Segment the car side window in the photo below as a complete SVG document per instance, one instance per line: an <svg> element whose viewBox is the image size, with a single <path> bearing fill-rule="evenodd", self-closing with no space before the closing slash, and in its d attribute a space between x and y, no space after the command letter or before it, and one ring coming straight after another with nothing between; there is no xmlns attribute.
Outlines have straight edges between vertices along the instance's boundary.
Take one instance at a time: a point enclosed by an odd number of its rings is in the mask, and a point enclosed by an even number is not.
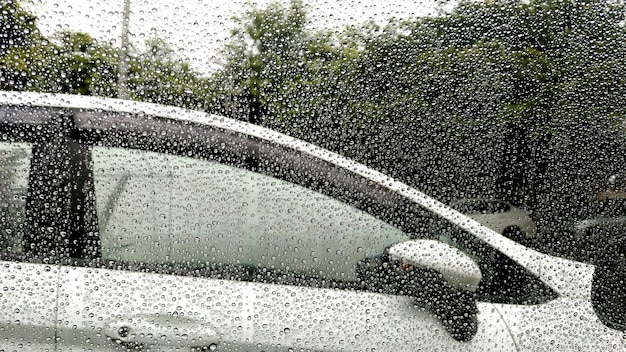
<svg viewBox="0 0 626 352"><path fill-rule="evenodd" d="M249 271L270 276L274 273L289 273L299 277L348 282L357 281L357 264L364 259L381 254L392 244L408 240L409 236L397 228L366 213L331 197L292 183L252 171L207 160L138 150L93 146L92 153L94 183L102 256L103 260L156 265L182 265L191 269L208 265L244 268Z"/></svg>
<svg viewBox="0 0 626 352"><path fill-rule="evenodd" d="M5 254L18 254L22 252L22 240L24 236L26 219L25 218L26 199L28 191L28 183L32 146L27 143L10 143L0 142L0 221L0 253Z"/></svg>

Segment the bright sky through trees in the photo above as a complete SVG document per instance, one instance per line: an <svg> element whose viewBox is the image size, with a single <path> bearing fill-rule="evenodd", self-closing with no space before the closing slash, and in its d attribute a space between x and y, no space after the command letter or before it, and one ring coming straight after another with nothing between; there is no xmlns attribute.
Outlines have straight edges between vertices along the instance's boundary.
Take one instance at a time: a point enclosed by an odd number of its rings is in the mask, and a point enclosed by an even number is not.
<svg viewBox="0 0 626 352"><path fill-rule="evenodd" d="M180 0L176 1L164 0L133 0L131 6L130 30L132 43L137 46L141 46L144 40L152 36L163 38L173 46L181 56L189 59L193 67L202 72L206 72L217 65L216 51L221 48L234 24L231 17L242 14L250 0ZM38 26L47 36L58 30L69 30L86 32L99 39L114 40L115 46L119 45L120 41L123 0L40 0L29 6L39 18ZM390 17L405 18L415 15L423 15L436 14L437 0L426 0L418 2L401 0L382 1L374 0L332 1L322 0L310 0L304 2L308 4L308 11L312 25L319 28L331 28L340 27L346 24L356 24L372 19L382 24ZM254 1L259 7L263 7L270 1L266 0Z"/></svg>

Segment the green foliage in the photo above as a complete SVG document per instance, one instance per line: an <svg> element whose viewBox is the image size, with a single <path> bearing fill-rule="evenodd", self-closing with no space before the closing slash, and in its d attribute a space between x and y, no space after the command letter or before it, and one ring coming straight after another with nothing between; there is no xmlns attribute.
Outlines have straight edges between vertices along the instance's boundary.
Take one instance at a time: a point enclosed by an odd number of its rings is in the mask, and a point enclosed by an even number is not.
<svg viewBox="0 0 626 352"><path fill-rule="evenodd" d="M36 25L36 17L24 10L16 0L0 0L0 22L3 26L0 26L0 56L5 56L13 46L25 47L29 45L32 41L37 39L40 35Z"/></svg>
<svg viewBox="0 0 626 352"><path fill-rule="evenodd" d="M108 44L101 44L87 34L78 32L63 31L55 34L55 41L58 53L58 59L55 63L56 67L48 67L53 71L59 71L59 91L64 93L115 97L116 74L118 59L116 50Z"/></svg>
<svg viewBox="0 0 626 352"><path fill-rule="evenodd" d="M17 0L0 0L1 11L0 42L0 88L4 90L24 90L115 97L117 93L117 72L119 64L118 50L109 43L98 41L86 33L62 31L49 38L44 37L36 27L36 17L24 9ZM164 40L157 38L151 38L146 41L146 50L138 51L131 47L129 82L132 99L181 106L198 109L207 108L211 96L207 80L191 69L188 63L179 59Z"/></svg>
<svg viewBox="0 0 626 352"><path fill-rule="evenodd" d="M179 106L195 109L206 109L209 99L208 83L206 79L202 78L190 68L188 63L177 58L169 45L161 38L153 37L145 41L146 49L132 56L130 63L130 78L129 85L133 99L156 103Z"/></svg>
<svg viewBox="0 0 626 352"><path fill-rule="evenodd" d="M44 80L33 83L32 79L42 73L40 70L41 66L33 66L28 64L34 60L42 59L48 60L50 54L47 47L41 45L42 37L36 26L36 17L28 12L15 0L0 0L0 90L23 90L33 86L38 87Z"/></svg>
<svg viewBox="0 0 626 352"><path fill-rule="evenodd" d="M272 2L264 9L260 9L253 5L241 16L234 19L239 26L232 30L230 40L225 49L226 62L224 64L224 70L216 75L215 80L222 83L223 87L217 95L222 97L219 102L219 111L228 115L246 119L253 122L260 122L267 113L268 98L274 93L281 82L300 75L301 69L293 64L300 61L309 35L305 32L306 18L304 6L301 0L292 0L288 8L279 2Z"/></svg>
<svg viewBox="0 0 626 352"><path fill-rule="evenodd" d="M624 4L620 1L572 0L526 1L504 0L472 1L459 1L451 12L439 16L390 21L385 27L369 23L332 32L310 30L306 26L306 15L300 2L292 2L288 7L276 2L263 9L252 7L242 16L225 53L225 67L213 79L223 84L217 111L245 120L247 111L261 110L264 124L337 151L424 187L434 173L455 186L458 195L460 178L475 181L465 175L488 175L506 197L517 199L532 188L549 188L553 186L535 184L550 163L560 163L562 139L573 138L573 131L586 131L600 139L615 134L622 124L626 106ZM431 193L446 197L440 182Z"/></svg>
<svg viewBox="0 0 626 352"><path fill-rule="evenodd" d="M110 95L114 80L115 69L112 67L113 51L109 45L101 45L88 35L82 33L62 32L51 38L44 37L36 27L36 17L27 11L15 0L2 0L0 35L0 84L2 90L23 90L66 93Z"/></svg>

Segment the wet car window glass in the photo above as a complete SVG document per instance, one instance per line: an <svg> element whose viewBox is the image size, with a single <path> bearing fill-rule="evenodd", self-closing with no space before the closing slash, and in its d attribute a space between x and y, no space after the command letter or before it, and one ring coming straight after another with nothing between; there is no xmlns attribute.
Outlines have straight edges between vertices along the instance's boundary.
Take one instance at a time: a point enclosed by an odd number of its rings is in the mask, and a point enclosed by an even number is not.
<svg viewBox="0 0 626 352"><path fill-rule="evenodd" d="M365 257L381 255L387 246L410 239L407 234L370 215L327 196L278 179L250 171L209 161L136 150L94 147L92 153L96 195L103 259L152 264L185 264L191 266L202 264L229 264L260 269L284 271L326 279L356 281L356 264Z"/></svg>
<svg viewBox="0 0 626 352"><path fill-rule="evenodd" d="M256 0L168 1L0 0L0 302L0 350L296 351L526 350L601 351L625 349L626 207L626 0L342 0Z"/></svg>
<svg viewBox="0 0 626 352"><path fill-rule="evenodd" d="M26 221L25 222L26 200L28 192L28 181L31 152L31 145L24 143L0 143L0 216L2 223L0 238L0 251L12 253L22 253L22 240L24 236Z"/></svg>
<svg viewBox="0 0 626 352"><path fill-rule="evenodd" d="M92 155L102 259L147 272L159 272L168 267L178 267L180 274L204 275L254 281L259 280L258 273L263 273L260 281L299 285L308 284L402 294L385 260L386 249L393 245L410 239L409 235L369 214L317 192L270 176L211 161L139 150L92 146ZM557 294L531 274L500 252L431 214L420 212L420 216L410 215L421 236L430 237L436 236L473 256L484 275L476 294L481 301L523 304L538 304L554 298Z"/></svg>

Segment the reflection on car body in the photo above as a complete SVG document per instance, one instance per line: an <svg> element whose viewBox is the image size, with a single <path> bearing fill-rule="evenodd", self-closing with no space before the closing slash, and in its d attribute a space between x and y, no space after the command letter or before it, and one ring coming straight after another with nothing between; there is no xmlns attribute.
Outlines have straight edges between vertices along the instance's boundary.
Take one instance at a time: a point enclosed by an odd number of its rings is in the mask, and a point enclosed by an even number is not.
<svg viewBox="0 0 626 352"><path fill-rule="evenodd" d="M615 238L623 236L626 225L626 199L624 199L622 192L612 192L608 194L605 192L601 192L596 199L588 202L580 209L573 224L575 237L578 239L585 238L597 241L610 241Z"/></svg>
<svg viewBox="0 0 626 352"><path fill-rule="evenodd" d="M522 243L536 237L536 226L529 212L506 201L493 199L481 198L470 198L468 199L457 199L449 204L452 208L466 215L479 222L485 226L507 237Z"/></svg>
<svg viewBox="0 0 626 352"><path fill-rule="evenodd" d="M535 350L537 345L556 341L563 350L602 350L623 348L622 332L605 327L593 310L590 291L593 267L535 252L504 237L414 189L355 162L296 139L260 127L194 111L149 104L75 96L5 93L0 96L0 128L3 166L2 190L25 200L5 215L3 235L18 245L2 247L3 300L15 310L0 310L0 347L14 350L26 340L33 349L106 351L118 348L253 350L415 350ZM446 257L473 264L443 270ZM428 260L429 249L436 247L440 254Z"/></svg>

